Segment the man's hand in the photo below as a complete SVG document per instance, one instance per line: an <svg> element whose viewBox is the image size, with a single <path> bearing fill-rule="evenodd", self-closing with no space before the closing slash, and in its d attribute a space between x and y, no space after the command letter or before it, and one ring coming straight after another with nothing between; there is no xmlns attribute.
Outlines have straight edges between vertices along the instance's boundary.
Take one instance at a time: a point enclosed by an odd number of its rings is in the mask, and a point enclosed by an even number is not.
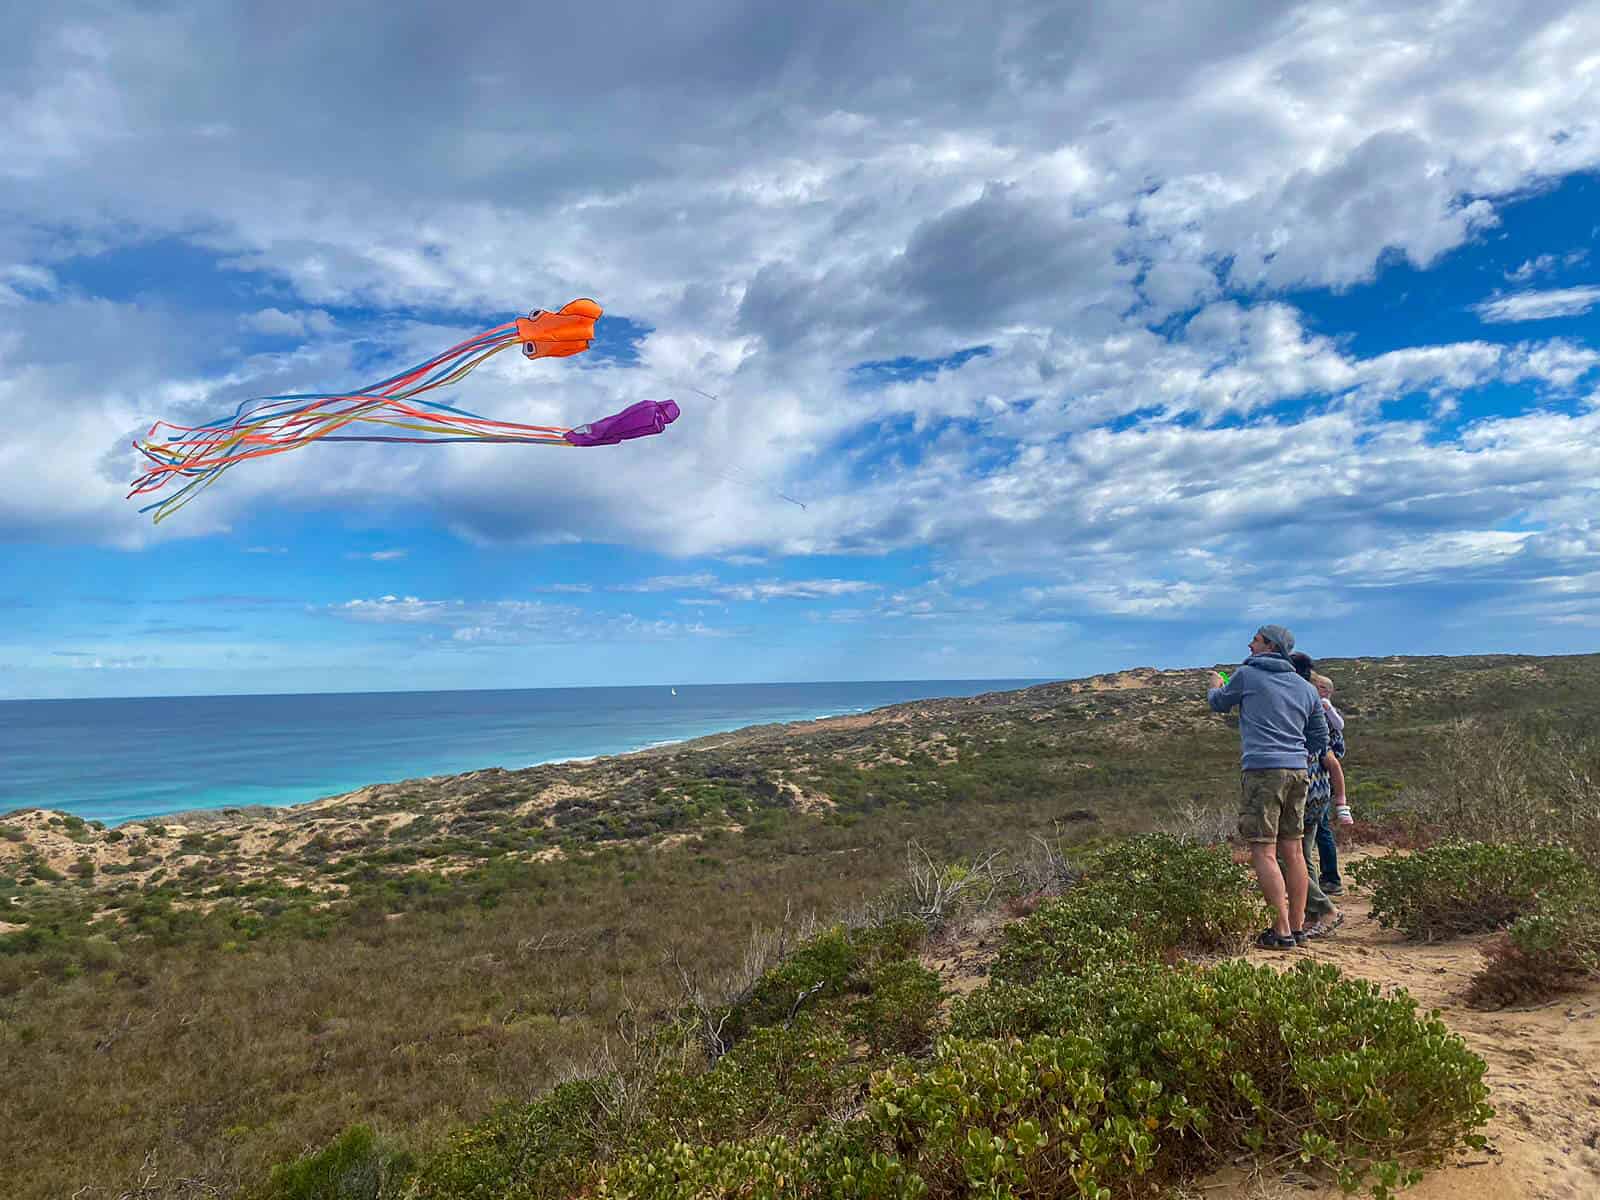
<svg viewBox="0 0 1600 1200"><path fill-rule="evenodd" d="M1216 671L1210 672L1209 689L1214 689L1223 687L1226 682L1222 675Z"/></svg>

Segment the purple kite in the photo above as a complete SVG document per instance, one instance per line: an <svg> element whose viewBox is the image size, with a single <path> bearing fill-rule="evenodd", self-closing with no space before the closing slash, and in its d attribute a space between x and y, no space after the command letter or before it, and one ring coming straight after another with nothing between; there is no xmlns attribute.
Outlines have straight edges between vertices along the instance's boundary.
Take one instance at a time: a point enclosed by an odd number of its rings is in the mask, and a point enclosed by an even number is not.
<svg viewBox="0 0 1600 1200"><path fill-rule="evenodd" d="M582 447L617 444L625 440L659 434L681 414L676 402L669 399L664 401L642 401L634 404L618 413L566 431L563 436L568 443Z"/></svg>

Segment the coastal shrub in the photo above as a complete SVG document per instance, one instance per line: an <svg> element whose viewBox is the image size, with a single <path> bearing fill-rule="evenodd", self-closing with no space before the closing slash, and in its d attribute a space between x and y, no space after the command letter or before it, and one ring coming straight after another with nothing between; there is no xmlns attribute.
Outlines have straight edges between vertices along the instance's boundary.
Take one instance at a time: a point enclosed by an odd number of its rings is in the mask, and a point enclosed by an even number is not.
<svg viewBox="0 0 1600 1200"><path fill-rule="evenodd" d="M1469 986L1468 1001L1475 1007L1492 1009L1514 1004L1536 1003L1600 976L1600 894L1579 892L1545 901L1537 912L1521 917L1482 950L1486 961Z"/></svg>
<svg viewBox="0 0 1600 1200"><path fill-rule="evenodd" d="M867 980L867 994L852 1007L849 1025L875 1053L891 1052L910 1053L923 1049L930 1043L943 997L939 976L916 961L900 960L884 964L871 973Z"/></svg>
<svg viewBox="0 0 1600 1200"><path fill-rule="evenodd" d="M1090 964L1136 956L1169 957L1181 952L1236 951L1261 922L1261 902L1244 869L1234 864L1226 848L1201 846L1160 833L1129 838L1106 849L1090 866L1083 879L1062 896L1044 902L1030 917L1007 926L991 975L995 979L1024 983L1047 976L1083 972Z"/></svg>
<svg viewBox="0 0 1600 1200"><path fill-rule="evenodd" d="M357 1125L351 1127L323 1149L293 1162L274 1167L265 1185L247 1194L250 1200L385 1200L397 1194L396 1184L405 1178L412 1166L412 1157L377 1137L369 1126Z"/></svg>
<svg viewBox="0 0 1600 1200"><path fill-rule="evenodd" d="M8 824L0 824L0 838L15 843L21 843L27 840L26 833L22 828Z"/></svg>
<svg viewBox="0 0 1600 1200"><path fill-rule="evenodd" d="M786 1021L804 1005L815 1006L843 995L865 993L869 987L867 972L881 964L900 960L915 952L926 934L917 921L903 920L852 929L840 923L821 932L763 975L751 989L747 997L731 1009L724 1027L724 1036L732 1042L753 1028Z"/></svg>
<svg viewBox="0 0 1600 1200"><path fill-rule="evenodd" d="M798 1138L768 1136L712 1145L681 1142L653 1153L629 1156L604 1169L593 1195L608 1200L852 1200L869 1196L875 1200L920 1200L928 1194L925 1184L892 1155L870 1149L865 1142L868 1131L859 1121L823 1129Z"/></svg>
<svg viewBox="0 0 1600 1200"><path fill-rule="evenodd" d="M1536 712L1489 718L1466 716L1454 720L1432 742L1423 758L1427 768L1405 792L1404 800L1413 810L1430 814L1458 837L1487 842L1564 845L1600 869L1600 737L1595 736L1593 724L1566 729L1548 708Z"/></svg>
<svg viewBox="0 0 1600 1200"><path fill-rule="evenodd" d="M1393 1187L1461 1145L1483 1146L1477 1131L1490 1117L1482 1062L1436 1018L1419 1016L1409 996L1385 997L1370 983L1345 979L1333 966L1303 961L1286 973L1237 961L1210 968L1144 966L1112 983L1079 986L1056 1031L1022 1040L944 1038L931 1064L902 1063L874 1081L867 1118L935 1196L972 1194L1107 1195L1190 1177L1238 1156L1293 1157L1337 1176L1341 1185Z"/></svg>
<svg viewBox="0 0 1600 1200"><path fill-rule="evenodd" d="M444 1150L426 1162L411 1185L408 1200L554 1200L571 1195L589 1178L598 1147L605 1141L609 1119L603 1104L604 1080L584 1079L566 1082L532 1105L505 1107L490 1118L455 1135Z"/></svg>
<svg viewBox="0 0 1600 1200"><path fill-rule="evenodd" d="M733 1140L769 1130L801 1131L819 1123L839 1100L862 1093L868 1072L866 1063L853 1062L849 1041L833 1022L815 1017L801 1017L792 1024L758 1028L715 1063L711 1069L695 1073L668 1071L656 1080L648 1104L649 1117L626 1139L630 1148L664 1147L683 1139L701 1142Z"/></svg>
<svg viewBox="0 0 1600 1200"><path fill-rule="evenodd" d="M1372 889L1372 913L1384 928L1397 928L1411 938L1422 940L1500 929L1537 910L1543 900L1597 889L1596 875L1573 852L1558 846L1501 845L1450 840L1409 855L1391 855L1352 866L1352 877Z"/></svg>

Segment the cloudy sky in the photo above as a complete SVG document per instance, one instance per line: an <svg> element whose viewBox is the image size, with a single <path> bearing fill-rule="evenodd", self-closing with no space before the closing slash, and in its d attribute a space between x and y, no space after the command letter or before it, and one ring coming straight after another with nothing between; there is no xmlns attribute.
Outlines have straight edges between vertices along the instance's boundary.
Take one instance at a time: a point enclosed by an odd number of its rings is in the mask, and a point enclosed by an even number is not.
<svg viewBox="0 0 1600 1200"><path fill-rule="evenodd" d="M1121 667L1233 661L1261 620L1286 622L1314 654L1600 650L1600 9L1586 3L1008 3L742 3L448 6L426 3L232 5L86 2L9 7L0 60L0 697L881 678L1059 677ZM606 307L592 352L564 361L501 356L442 399L499 419L571 425L643 398L677 398L684 415L663 437L576 453L524 446L315 446L238 467L159 527L124 497L140 463L129 443L155 420L210 421L251 396L351 388L407 366L478 330L582 295Z"/></svg>

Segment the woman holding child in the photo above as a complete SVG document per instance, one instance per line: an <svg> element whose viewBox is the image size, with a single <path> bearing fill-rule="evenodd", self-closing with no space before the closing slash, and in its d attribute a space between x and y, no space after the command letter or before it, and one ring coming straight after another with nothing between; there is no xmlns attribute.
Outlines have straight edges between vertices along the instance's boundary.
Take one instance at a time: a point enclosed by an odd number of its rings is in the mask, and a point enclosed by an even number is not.
<svg viewBox="0 0 1600 1200"><path fill-rule="evenodd" d="M1335 895L1343 892L1337 871L1336 850L1328 823L1330 809L1337 807L1342 824L1350 819L1341 760L1344 754L1343 719L1331 705L1332 681L1315 673L1313 659L1297 651L1289 656L1296 672L1317 688L1329 726L1329 747L1322 755L1307 758L1308 787L1305 811L1303 847L1308 867L1312 859L1313 845L1317 848L1320 865L1318 872L1308 872L1309 876L1303 938L1312 939L1330 935L1344 922L1344 915L1334 903L1326 889L1331 880ZM1321 835L1324 829L1328 831L1325 847Z"/></svg>

